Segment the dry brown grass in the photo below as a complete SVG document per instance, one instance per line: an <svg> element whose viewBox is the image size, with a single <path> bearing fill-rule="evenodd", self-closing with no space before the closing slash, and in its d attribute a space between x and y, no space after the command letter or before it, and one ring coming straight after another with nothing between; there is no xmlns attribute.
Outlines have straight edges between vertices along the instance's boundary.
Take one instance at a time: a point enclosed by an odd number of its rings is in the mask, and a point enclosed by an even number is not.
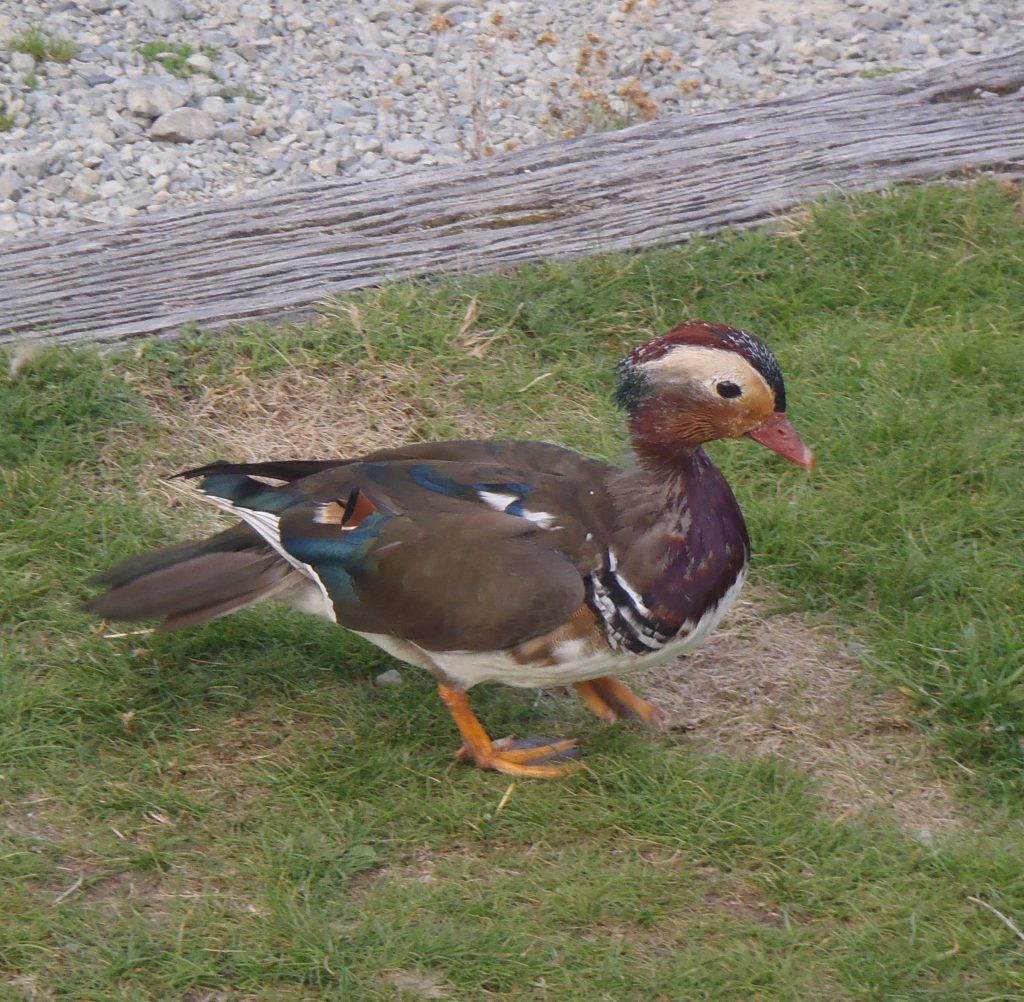
<svg viewBox="0 0 1024 1002"><path fill-rule="evenodd" d="M380 448L424 440L424 426L440 413L453 430L452 437L492 437L494 429L460 402L457 379L442 372L424 374L396 365L338 365L329 369L292 366L264 378L251 377L241 361L231 377L186 393L165 378L134 376L131 386L155 416L165 433L166 454L139 468L138 491L159 507L188 508L194 533L224 528L223 515L189 496L190 489L166 478L176 470L218 460L250 462L278 459L315 459L356 456ZM116 436L108 445L107 462L115 466L118 454L134 443Z"/></svg>
<svg viewBox="0 0 1024 1002"><path fill-rule="evenodd" d="M206 877L183 877L178 874L135 870L125 865L129 855L144 855L156 830L175 823L167 815L155 810L140 815L124 833L112 826L98 827L88 816L42 790L29 797L0 804L0 832L15 836L52 863L53 873L33 880L32 889L40 904L54 909L67 902L95 907L102 916L119 917L129 913L145 914L148 922L167 923L175 902L199 900L217 893L218 899L236 904L225 889ZM112 831L125 851L114 858L96 848L102 844L109 844ZM238 902L237 907L251 912L248 902Z"/></svg>
<svg viewBox="0 0 1024 1002"><path fill-rule="evenodd" d="M926 742L909 721L911 712L908 700L897 692L881 690L827 629L814 626L798 615L769 615L770 596L746 593L705 647L679 662L675 670L652 669L643 676L647 696L671 714L679 727L690 731L696 744L733 754L779 755L817 776L828 812L840 818L878 809L889 811L901 826L925 839L958 828L963 816L949 784L939 775Z"/></svg>
<svg viewBox="0 0 1024 1002"><path fill-rule="evenodd" d="M198 461L217 456L237 461L255 461L276 458L322 458L357 455L378 448L422 440L424 423L441 411L465 436L488 436L493 430L476 414L460 406L456 380L437 373L426 383L421 374L400 366L377 363L371 367L339 365L330 370L312 370L293 366L260 380L250 377L241 365L229 381L203 387L198 396L185 396L169 382L140 381L136 388L177 442L190 448Z"/></svg>

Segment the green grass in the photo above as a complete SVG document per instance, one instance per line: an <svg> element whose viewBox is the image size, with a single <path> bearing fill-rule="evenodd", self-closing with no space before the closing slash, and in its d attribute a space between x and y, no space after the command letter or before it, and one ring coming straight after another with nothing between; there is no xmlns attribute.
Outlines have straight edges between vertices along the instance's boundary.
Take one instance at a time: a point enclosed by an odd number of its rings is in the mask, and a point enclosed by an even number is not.
<svg viewBox="0 0 1024 1002"><path fill-rule="evenodd" d="M226 101L235 101L242 98L249 102L254 104L261 103L265 100L264 96L248 87L225 87L217 90L217 95Z"/></svg>
<svg viewBox="0 0 1024 1002"><path fill-rule="evenodd" d="M14 127L15 120L13 115L9 114L7 110L6 105L3 101L0 101L0 132L8 131Z"/></svg>
<svg viewBox="0 0 1024 1002"><path fill-rule="evenodd" d="M0 982L12 998L105 999L332 999L667 1000L1008 1000L1024 994L1019 940L979 899L1024 926L1024 789L1020 563L1024 269L1021 195L987 185L924 189L819 206L798 230L703 239L683 249L542 266L436 286L396 285L358 297L362 336L343 310L300 328L256 328L117 354L49 352L0 391L0 624ZM607 457L622 453L622 426L610 402L611 364L628 347L690 315L728 322L762 333L785 369L793 420L820 460L811 477L744 441L713 448L749 516L758 577L797 609L866 648L865 668L918 699L917 721L960 790L966 821L960 833L922 843L881 813L835 817L802 761L710 754L699 739L596 726L576 704L497 688L473 694L491 731L582 735L588 770L561 783L519 783L499 812L508 779L451 763L454 736L426 677L409 671L398 690L371 684L390 660L349 635L282 610L251 611L184 634L106 640L74 608L88 574L125 554L184 533L196 516L153 495L147 461L167 468L215 457L191 454L138 401L139 380L161 382L176 399L285 371L402 364L428 436L454 432L444 392L512 434L552 438ZM472 296L480 302L474 331L497 336L481 361L458 346L457 332Z"/></svg>
<svg viewBox="0 0 1024 1002"><path fill-rule="evenodd" d="M50 34L38 25L31 25L7 41L7 46L11 51L24 53L30 55L38 62L50 61L67 64L77 54L77 45L72 40L62 36Z"/></svg>
<svg viewBox="0 0 1024 1002"><path fill-rule="evenodd" d="M198 50L189 43L183 43L155 40L138 45L137 50L148 63L157 62L170 74L177 77L186 78L201 71L188 64L188 59L199 52L211 60L217 57L217 48L210 46L203 46ZM212 73L205 73L215 79L216 75Z"/></svg>

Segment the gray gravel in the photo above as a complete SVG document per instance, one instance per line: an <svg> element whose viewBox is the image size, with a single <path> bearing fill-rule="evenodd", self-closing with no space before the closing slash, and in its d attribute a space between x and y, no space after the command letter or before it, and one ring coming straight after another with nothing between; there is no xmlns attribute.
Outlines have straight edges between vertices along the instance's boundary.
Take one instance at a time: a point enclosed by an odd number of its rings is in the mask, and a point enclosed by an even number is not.
<svg viewBox="0 0 1024 1002"><path fill-rule="evenodd" d="M848 3L830 0L562 0L462 3L451 0L256 0L236 4L205 0L0 0L0 128L0 224L0 240L107 219L128 219L166 207L220 199L282 184L338 176L368 179L409 167L461 162L584 132L615 128L667 113L719 107L835 80L857 81L1006 47L1024 38L1024 4L1019 0L871 0ZM70 39L78 51L65 63L12 50L33 25L52 38ZM177 68L144 57L139 48L154 41L179 46Z"/></svg>

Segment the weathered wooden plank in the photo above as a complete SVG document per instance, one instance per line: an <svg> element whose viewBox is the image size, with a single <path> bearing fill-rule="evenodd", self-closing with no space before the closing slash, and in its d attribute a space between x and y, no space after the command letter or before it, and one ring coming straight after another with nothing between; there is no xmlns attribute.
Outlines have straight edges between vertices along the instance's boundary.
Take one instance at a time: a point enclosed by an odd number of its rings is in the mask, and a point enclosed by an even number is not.
<svg viewBox="0 0 1024 1002"><path fill-rule="evenodd" d="M400 277L487 270L524 262L671 243L728 226L750 226L828 192L865 190L967 170L994 169L1024 177L1024 46L1001 53L851 87L807 91L792 97L697 114L672 116L622 131L583 137L467 165L404 171L378 181L333 180L290 187L239 200L169 211L126 225L99 226L12 245L0 269L0 340L117 341L140 336L172 336L190 322L212 330L249 318L267 318L309 309L317 300Z"/></svg>

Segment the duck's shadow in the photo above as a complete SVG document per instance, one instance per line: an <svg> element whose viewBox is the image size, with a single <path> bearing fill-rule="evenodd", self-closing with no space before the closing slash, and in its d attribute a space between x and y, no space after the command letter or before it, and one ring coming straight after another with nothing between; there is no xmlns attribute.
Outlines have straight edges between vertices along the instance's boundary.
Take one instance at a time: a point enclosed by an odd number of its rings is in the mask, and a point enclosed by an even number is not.
<svg viewBox="0 0 1024 1002"><path fill-rule="evenodd" d="M307 703L321 693L325 708L336 700L367 703L367 710L383 718L394 715L415 716L428 729L454 730L436 694L436 683L428 672L403 664L355 635L289 609L265 608L246 612L187 631L151 636L136 651L127 685L131 701L163 712L172 730L190 727L203 714L230 716L266 700ZM493 736L540 734L556 737L576 736L588 739L592 732L610 730L595 719L570 690L542 690L483 684L472 690L471 703ZM398 671L397 685L376 685L377 675L394 670Z"/></svg>
<svg viewBox="0 0 1024 1002"><path fill-rule="evenodd" d="M386 654L343 630L290 610L273 608L241 613L188 631L150 635L144 642L144 656L137 672L138 683L158 702L202 703L226 688L232 688L240 699L250 700L303 692L329 681L371 682L376 674L394 665Z"/></svg>

